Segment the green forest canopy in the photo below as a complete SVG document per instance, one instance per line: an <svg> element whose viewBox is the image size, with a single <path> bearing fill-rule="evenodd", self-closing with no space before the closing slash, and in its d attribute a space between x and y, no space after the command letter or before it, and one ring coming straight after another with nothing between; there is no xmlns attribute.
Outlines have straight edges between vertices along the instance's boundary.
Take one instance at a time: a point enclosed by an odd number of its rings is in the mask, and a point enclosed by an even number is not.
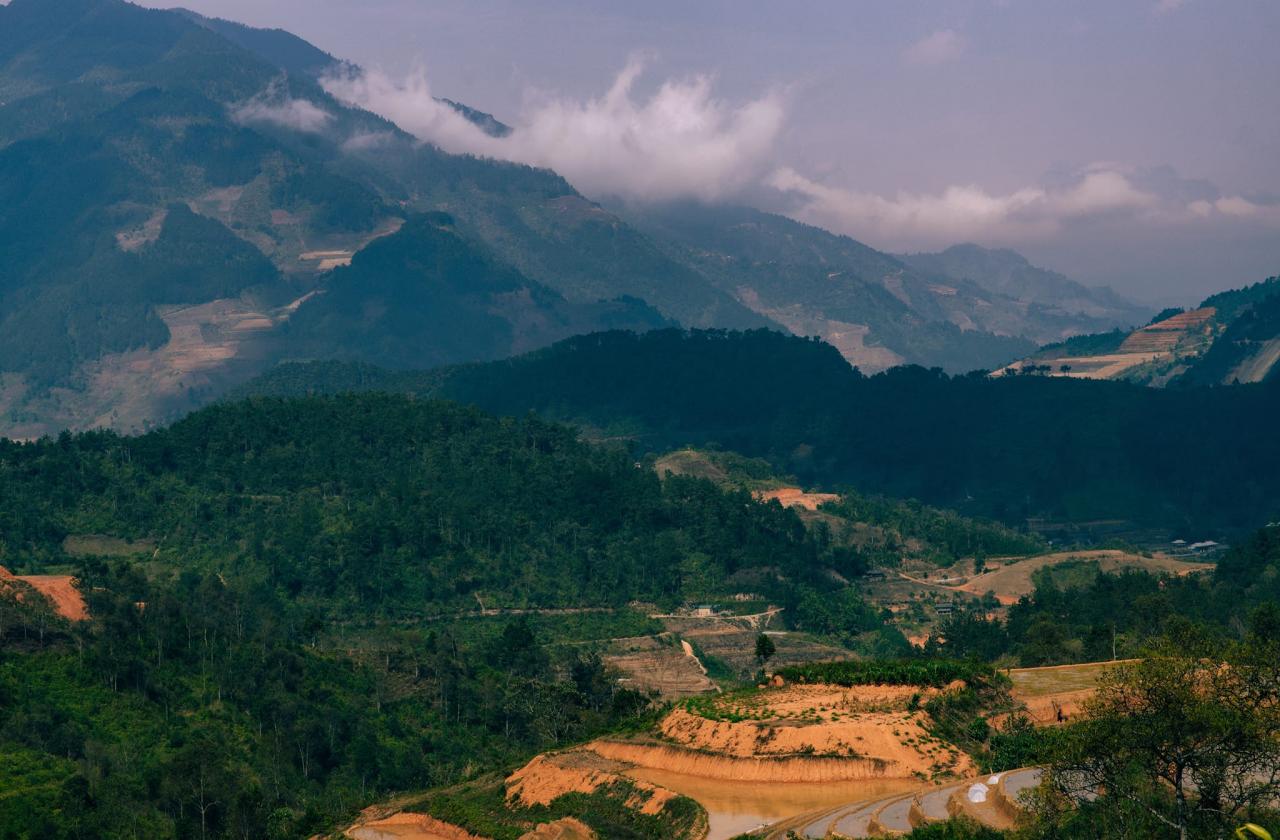
<svg viewBox="0 0 1280 840"><path fill-rule="evenodd" d="M1033 377L992 378L979 374L949 377L939 371L907 366L866 378L850 367L830 345L763 330L744 332L659 330L640 335L612 332L577 337L515 359L425 372L393 372L339 363L284 365L251 384L240 393L288 394L378 389L445 397L513 416L535 411L633 439L649 450L711 445L770 460L778 470L811 485L852 485L861 491L909 498L1019 525L1029 516L1069 520L1126 519L1142 525L1222 533L1243 532L1280 515L1280 437L1274 434L1274 418L1280 415L1280 382L1253 386L1159 390L1122 383Z"/></svg>

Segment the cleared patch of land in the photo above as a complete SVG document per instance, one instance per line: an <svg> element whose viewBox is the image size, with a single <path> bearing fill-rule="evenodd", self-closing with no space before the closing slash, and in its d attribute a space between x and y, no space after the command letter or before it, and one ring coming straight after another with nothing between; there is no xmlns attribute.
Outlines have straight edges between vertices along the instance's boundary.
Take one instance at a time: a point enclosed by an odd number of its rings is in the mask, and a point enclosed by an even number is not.
<svg viewBox="0 0 1280 840"><path fill-rule="evenodd" d="M676 643L674 636L657 637L646 636L613 640L604 656L605 663L626 675L620 681L623 685L646 693L655 692L665 699L675 699L717 692L716 686L690 648Z"/></svg>
<svg viewBox="0 0 1280 840"><path fill-rule="evenodd" d="M427 815L402 812L386 817L354 825L346 830L346 836L358 840L485 840L458 827L435 819Z"/></svg>
<svg viewBox="0 0 1280 840"><path fill-rule="evenodd" d="M1041 367L1045 375L1091 379L1120 379L1148 368L1173 365L1178 359L1201 355L1213 341L1214 331L1212 321L1218 312L1212 306L1181 313L1134 331L1112 352L1084 355L1071 355L1045 351L996 371L992 375L1017 374L1029 368Z"/></svg>
<svg viewBox="0 0 1280 840"><path fill-rule="evenodd" d="M687 449L674 451L656 459L654 466L655 472L662 477L669 475L684 476L706 479L718 484L723 484L729 481L728 473L721 467L703 453L696 450Z"/></svg>
<svg viewBox="0 0 1280 840"><path fill-rule="evenodd" d="M904 363L904 358L886 347L868 344L867 340L871 331L868 325L845 322L828 318L821 312L800 304L771 307L763 301L756 290L746 286L736 288L736 296L741 303L756 312L784 325L795 335L817 335L837 349L848 362L870 375Z"/></svg>
<svg viewBox="0 0 1280 840"><path fill-rule="evenodd" d="M76 584L75 577L62 575L39 575L15 576L4 567L0 567L0 588L18 587L18 598L22 598L32 590L47 601L57 614L70 621L81 621L87 619L89 615L86 603Z"/></svg>
<svg viewBox="0 0 1280 840"><path fill-rule="evenodd" d="M1038 725L1050 725L1072 719L1080 714L1084 703L1093 695L1102 676L1112 669L1132 660L1122 660L1033 668L1013 669L1008 672L1013 684L1011 695L1017 701L1025 705L1027 715Z"/></svg>
<svg viewBox="0 0 1280 840"><path fill-rule="evenodd" d="M156 547L155 540L147 539L134 541L105 535L87 534L85 535L68 535L63 542L63 550L69 555L77 557L93 556L108 557L127 557L153 553Z"/></svg>
<svg viewBox="0 0 1280 840"><path fill-rule="evenodd" d="M813 684L772 686L727 695L690 700L669 712L658 725L657 738L602 739L587 745L584 749L634 766L708 778L747 782L812 782L907 778L930 778L971 772L972 762L959 748L930 734L928 714L920 707L920 701L940 692L936 689L908 686L834 686Z"/></svg>
<svg viewBox="0 0 1280 840"><path fill-rule="evenodd" d="M1015 603L1023 596L1031 594L1035 588L1034 576L1039 571L1064 563L1081 561L1096 563L1099 571L1106 573L1118 573L1130 568L1160 574L1182 575L1203 572L1213 568L1213 564L1187 561L1161 554L1146 555L1116 550L1085 550L1053 553L1006 563L977 575L966 576L958 569L942 569L934 580L903 574L902 577L922 585L980 596L991 591L1003 606Z"/></svg>
<svg viewBox="0 0 1280 840"><path fill-rule="evenodd" d="M932 737L927 731L928 715L918 709L918 701L939 692L912 686L855 686L794 685L767 689L746 696L720 698L673 710L659 725L665 740L702 752L737 758L786 757L848 757L868 763L873 769L868 778L906 777L968 771L968 759L958 748Z"/></svg>
<svg viewBox="0 0 1280 840"><path fill-rule="evenodd" d="M776 500L784 507L791 508L795 507L811 511L815 511L823 504L840 501L840 497L836 494L826 493L809 493L798 487L782 487L777 489L758 491L754 494L757 499L764 501Z"/></svg>
<svg viewBox="0 0 1280 840"><path fill-rule="evenodd" d="M739 675L752 674L758 666L755 657L756 639L761 631L767 632L775 645L776 652L770 663L776 668L813 661L834 661L852 658L852 653L845 649L813 640L805 634L797 632L769 631L769 619L777 612L762 614L768 618L753 616L717 618L677 617L661 617L665 627L691 642L701 653L724 664Z"/></svg>
<svg viewBox="0 0 1280 840"><path fill-rule="evenodd" d="M508 800L526 807L549 804L559 797L569 793L592 793L600 788L616 783L628 766L590 750L585 749L539 755L507 778L506 785ZM659 814L677 795L673 791L643 782L634 782L635 792L626 804L643 814Z"/></svg>
<svg viewBox="0 0 1280 840"><path fill-rule="evenodd" d="M1237 367L1224 378L1224 383L1238 382L1242 383L1256 383L1264 380L1280 360L1280 337L1275 337L1263 343L1255 353L1241 361Z"/></svg>
<svg viewBox="0 0 1280 840"><path fill-rule="evenodd" d="M1013 683L1013 694L1019 698L1047 696L1060 693L1095 688L1101 676L1117 666L1136 660L1109 661L1030 668L1011 669L1008 673Z"/></svg>

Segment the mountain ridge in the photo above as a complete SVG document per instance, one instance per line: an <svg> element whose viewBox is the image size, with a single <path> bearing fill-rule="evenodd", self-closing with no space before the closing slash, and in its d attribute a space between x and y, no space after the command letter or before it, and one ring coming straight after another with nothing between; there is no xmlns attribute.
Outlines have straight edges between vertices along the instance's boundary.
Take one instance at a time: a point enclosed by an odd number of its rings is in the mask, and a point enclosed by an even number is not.
<svg viewBox="0 0 1280 840"><path fill-rule="evenodd" d="M1119 330L1104 334L1082 335L1049 346L996 372L1001 375L1032 375L1121 380L1154 387L1245 384L1280 378L1280 277L1272 277L1253 285L1212 294L1192 310L1172 309L1159 313L1150 323L1130 332Z"/></svg>

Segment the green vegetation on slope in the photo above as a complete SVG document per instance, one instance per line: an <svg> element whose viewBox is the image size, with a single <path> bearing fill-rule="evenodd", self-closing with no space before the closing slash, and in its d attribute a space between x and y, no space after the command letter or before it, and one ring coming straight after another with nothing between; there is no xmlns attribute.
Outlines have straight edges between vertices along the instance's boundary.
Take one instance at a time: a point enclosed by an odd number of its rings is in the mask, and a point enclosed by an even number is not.
<svg viewBox="0 0 1280 840"><path fill-rule="evenodd" d="M598 837L625 840L663 840L691 836L690 831L705 821L704 812L698 804L686 797L678 797L666 804L659 814L643 814L626 804L629 798L643 796L634 785L622 780L601 787L591 794L571 793L558 797L548 806L521 807L506 801L504 787L499 779L487 779L439 791L408 801L406 810L429 814L448 823L462 827L479 836L496 840L519 840L533 825L569 816L577 818L596 832Z"/></svg>
<svg viewBox="0 0 1280 840"><path fill-rule="evenodd" d="M771 569L770 594L787 601L831 587L820 574L827 550L792 513L696 479L660 480L620 450L587 446L570 430L534 419L498 420L471 409L384 394L335 399L257 400L212 408L137 439L96 432L24 444L0 441L0 558L17 572L74 568L89 602L92 621L70 629L10 597L0 611L0 746L12 771L0 784L0 830L16 836L297 837L330 827L392 791L452 785L482 773L508 770L539 751L638 723L648 700L621 689L589 645L566 644L652 631L650 623L630 612L471 618L478 608L620 606L637 597L672 605L742 569ZM139 559L71 558L62 548L69 533L154 539L156 548ZM606 801L579 803L611 825L628 816ZM633 819L636 836L662 836L663 826Z"/></svg>
<svg viewBox="0 0 1280 840"><path fill-rule="evenodd" d="M925 649L938 655L992 660L1009 655L1025 667L1138 656L1149 642L1192 621L1213 629L1222 639L1232 635L1244 616L1257 609L1280 603L1280 527L1272 526L1259 531L1223 555L1213 573L1178 577L1160 576L1142 571L1129 571L1119 575L1095 573L1080 584L1057 587L1052 580L1040 580L1034 592L1010 607L1006 621L987 619L980 610L960 611L944 621Z"/></svg>
<svg viewBox="0 0 1280 840"><path fill-rule="evenodd" d="M831 684L845 686L870 685L915 685L941 688L957 680L977 683L993 679L996 673L991 667L973 662L941 659L920 659L916 660L888 660L821 663L783 668L778 671L787 681Z"/></svg>
<svg viewBox="0 0 1280 840"><path fill-rule="evenodd" d="M1045 551L1048 545L1036 536L1014 530L996 522L962 516L954 512L910 501L863 495L851 490L843 490L838 501L824 506L822 511L852 522L872 524L880 528L885 537L878 541L869 541L861 551L869 566L895 565L905 553L941 566L949 565L963 558L1027 555Z"/></svg>
<svg viewBox="0 0 1280 840"><path fill-rule="evenodd" d="M91 564L81 576L94 618L85 625L37 636L23 626L6 626L0 638L0 764L0 835L8 837L299 837L332 828L366 804L392 791L452 784L482 769L511 767L538 751L614 728L645 709L647 699L618 688L596 658L549 649L518 619L489 641L471 642L447 624L421 631L383 632L396 645L367 657L332 632L316 609L290 599L277 588L232 576L188 571L150 580L132 566Z"/></svg>
<svg viewBox="0 0 1280 840"><path fill-rule="evenodd" d="M765 331L739 332L659 330L639 336L617 332L577 337L513 360L389 378L362 371L356 378L348 366L288 366L259 380L247 392L309 393L369 386L451 398L515 416L535 411L634 438L643 448L663 452L677 446L716 447L770 460L776 470L814 486L851 485L864 492L911 499L1013 524L1034 516L1080 521L1123 518L1142 524L1222 532L1251 528L1280 514L1280 440L1271 431L1280 409L1280 388L1271 383L1235 388L1154 390L1121 383L1024 377L949 376L917 368L900 368L870 378L857 374L830 345ZM340 375L336 388L327 384L331 369Z"/></svg>

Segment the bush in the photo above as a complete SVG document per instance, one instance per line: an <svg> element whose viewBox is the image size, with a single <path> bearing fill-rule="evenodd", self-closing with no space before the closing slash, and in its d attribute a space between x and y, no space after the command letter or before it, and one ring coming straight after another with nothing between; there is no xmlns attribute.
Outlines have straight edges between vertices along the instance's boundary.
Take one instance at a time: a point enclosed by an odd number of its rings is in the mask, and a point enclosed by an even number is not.
<svg viewBox="0 0 1280 840"><path fill-rule="evenodd" d="M968 683L989 681L995 674L994 667L982 663L942 659L858 661L806 664L779 669L778 673L789 682L822 683L846 686L861 685L916 685L940 688L960 679Z"/></svg>

